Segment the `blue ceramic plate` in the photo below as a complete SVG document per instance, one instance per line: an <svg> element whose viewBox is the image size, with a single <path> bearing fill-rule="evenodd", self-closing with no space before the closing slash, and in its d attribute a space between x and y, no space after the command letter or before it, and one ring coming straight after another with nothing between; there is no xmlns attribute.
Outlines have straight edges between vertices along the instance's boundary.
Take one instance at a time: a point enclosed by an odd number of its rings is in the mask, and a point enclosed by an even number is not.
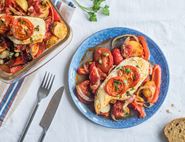
<svg viewBox="0 0 185 142"><path fill-rule="evenodd" d="M81 112L84 116L85 116L90 120L100 125L111 128L126 128L134 126L139 124L147 120L148 119L157 111L164 101L167 94L169 83L169 71L167 62L162 52L156 43L147 36L142 33L132 29L125 28L119 27L114 27L116 28L111 28L103 30L100 31L94 34L89 37L84 41L83 42L77 50L73 57L69 68L68 81L68 85L71 97L77 107ZM117 121L113 121L100 116L98 116L90 110L87 106L80 102L76 96L75 91L76 79L75 81L76 75L76 71L83 56L88 49L96 46L104 41L117 36L123 35L124 34L144 35L147 40L151 55L150 61L152 61L152 62L160 65L162 69L162 81L159 99L158 99L157 103L150 108L146 109L146 117L142 119L137 117L138 116L133 116L133 117Z"/></svg>

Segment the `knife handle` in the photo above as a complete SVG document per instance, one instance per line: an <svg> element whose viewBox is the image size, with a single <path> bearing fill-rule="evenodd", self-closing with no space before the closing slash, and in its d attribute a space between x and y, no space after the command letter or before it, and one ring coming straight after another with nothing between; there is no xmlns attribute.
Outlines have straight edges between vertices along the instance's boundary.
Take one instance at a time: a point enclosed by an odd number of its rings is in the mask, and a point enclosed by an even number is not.
<svg viewBox="0 0 185 142"><path fill-rule="evenodd" d="M39 142L43 142L43 140L46 134L46 130L44 128L42 132L42 133L39 139Z"/></svg>
<svg viewBox="0 0 185 142"><path fill-rule="evenodd" d="M26 124L22 133L19 139L19 142L23 142L24 139L26 134L27 134L27 132L34 117L39 105L38 101L36 104L37 105L35 105L33 110L27 122L26 123Z"/></svg>

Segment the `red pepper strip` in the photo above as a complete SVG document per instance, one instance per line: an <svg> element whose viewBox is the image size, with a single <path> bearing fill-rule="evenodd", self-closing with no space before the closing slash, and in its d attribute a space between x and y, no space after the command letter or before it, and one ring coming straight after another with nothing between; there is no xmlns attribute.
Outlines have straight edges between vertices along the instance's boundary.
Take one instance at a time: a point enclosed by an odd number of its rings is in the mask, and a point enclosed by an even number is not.
<svg viewBox="0 0 185 142"><path fill-rule="evenodd" d="M13 66L17 66L25 64L24 63L24 61L22 57L18 57L15 59L15 63L14 61Z"/></svg>
<svg viewBox="0 0 185 142"><path fill-rule="evenodd" d="M54 21L60 21L60 19L61 19L59 15L55 9L55 7L54 9L51 5L51 9L50 7L51 11L51 13L53 17Z"/></svg>
<svg viewBox="0 0 185 142"><path fill-rule="evenodd" d="M161 67L159 65L155 65L153 69L152 76L152 80L155 82L156 88L153 98L151 101L152 105L153 104L156 102L157 102L159 96L161 83Z"/></svg>
<svg viewBox="0 0 185 142"><path fill-rule="evenodd" d="M146 115L145 111L143 106L138 105L136 102L132 102L131 104L134 109L139 113L139 117L142 118L144 118Z"/></svg>
<svg viewBox="0 0 185 142"><path fill-rule="evenodd" d="M114 64L117 65L122 61L123 61L123 58L119 49L118 48L114 48L112 51L113 58L114 60Z"/></svg>
<svg viewBox="0 0 185 142"><path fill-rule="evenodd" d="M21 70L22 68L23 70L23 66L14 66L16 67L11 67L10 70L11 73L15 73Z"/></svg>
<svg viewBox="0 0 185 142"><path fill-rule="evenodd" d="M150 56L150 52L146 41L144 37L145 36L138 36L138 38L143 47L144 53L144 59L149 60Z"/></svg>

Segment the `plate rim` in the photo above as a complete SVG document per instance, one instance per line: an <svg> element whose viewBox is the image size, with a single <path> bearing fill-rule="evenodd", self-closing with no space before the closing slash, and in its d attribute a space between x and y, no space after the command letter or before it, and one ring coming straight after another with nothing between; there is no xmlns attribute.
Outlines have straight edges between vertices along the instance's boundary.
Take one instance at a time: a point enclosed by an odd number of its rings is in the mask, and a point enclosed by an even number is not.
<svg viewBox="0 0 185 142"><path fill-rule="evenodd" d="M87 36L78 46L78 47L73 54L69 65L68 74L68 80L67 78L68 84L68 89L71 97L73 101L73 102L78 109L84 117L94 123L107 128L117 129L121 129L130 128L138 125L144 122L149 119L160 109L162 104L163 104L168 93L170 82L170 75L169 66L165 56L163 52L160 48L150 37L139 31L131 28L123 27L112 27L108 28L102 29L94 33ZM160 52L162 56L160 57L162 57L165 64L167 74L166 75L166 82L167 86L164 93L162 100L158 105L159 106L155 108L153 114L149 116L136 123L134 123L130 126L121 126L109 125L103 123L103 124L98 121L93 120L92 118L87 115L76 101L75 99L76 99L81 103L76 96L75 92L74 94L73 92L70 81L70 71L74 68L71 65L74 60L75 60L75 56L77 55L77 52L83 44L85 44L86 41L101 33L103 33L110 30L117 30L115 29L127 30L131 31L136 32L139 34L143 35L148 38L146 39L148 40L155 46L155 50L159 50L157 51Z"/></svg>

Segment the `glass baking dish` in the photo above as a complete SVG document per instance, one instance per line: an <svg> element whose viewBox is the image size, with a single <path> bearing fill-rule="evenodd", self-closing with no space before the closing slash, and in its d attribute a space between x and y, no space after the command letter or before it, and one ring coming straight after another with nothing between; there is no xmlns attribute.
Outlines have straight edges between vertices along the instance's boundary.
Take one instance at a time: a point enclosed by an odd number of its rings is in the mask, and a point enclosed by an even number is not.
<svg viewBox="0 0 185 142"><path fill-rule="evenodd" d="M62 40L55 44L51 47L47 49L38 57L34 59L30 62L28 62L25 66L24 64L24 68L17 72L13 74L11 73L7 73L4 71L0 70L0 79L1 81L9 84L17 81L29 75L37 70L46 64L56 56L71 42L72 36L72 31L70 27L63 18L62 16L54 4L49 0L50 3L54 8L59 15L61 19L62 20L63 20L67 27L67 32L68 30L66 37Z"/></svg>

